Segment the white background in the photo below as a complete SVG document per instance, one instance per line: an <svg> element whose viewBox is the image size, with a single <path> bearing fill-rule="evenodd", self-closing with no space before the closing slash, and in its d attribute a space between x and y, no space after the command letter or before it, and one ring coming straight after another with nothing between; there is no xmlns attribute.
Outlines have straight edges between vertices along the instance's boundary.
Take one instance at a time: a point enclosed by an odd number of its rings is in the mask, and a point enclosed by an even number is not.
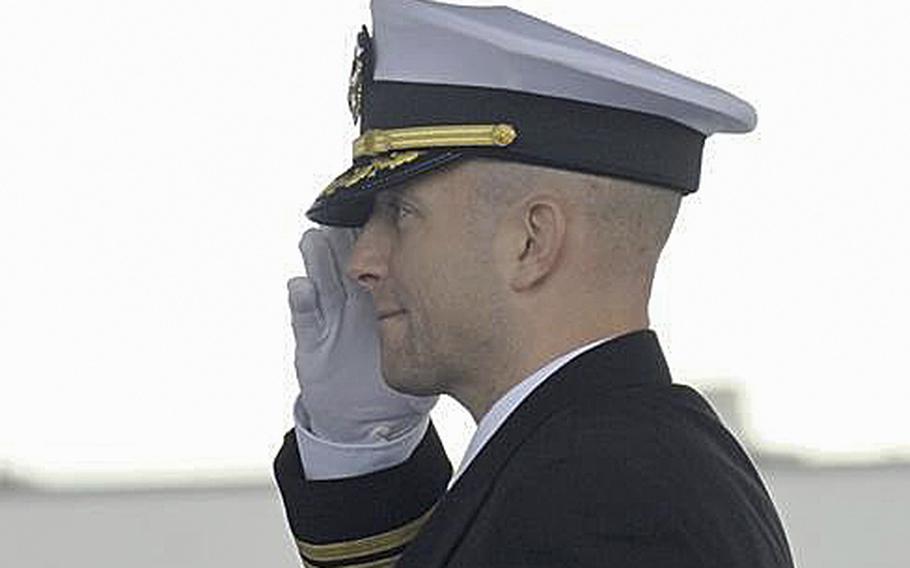
<svg viewBox="0 0 910 568"><path fill-rule="evenodd" d="M296 388L285 281L304 272L296 243L309 223L302 214L325 184L347 167L355 131L345 101L355 34L369 16L366 1L336 2L207 0L108 1L0 0L0 466L51 484L265 476L290 420L290 405ZM910 454L909 372L904 357L910 308L905 221L910 200L906 175L909 41L898 3L886 2L640 2L513 1L516 7L629 53L730 91L757 107L759 128L745 136L718 135L707 142L700 191L686 200L657 278L651 316L677 381L701 385L734 383L748 395L748 425L763 447L825 460L887 459ZM448 401L435 411L453 453L470 437L470 418Z"/></svg>

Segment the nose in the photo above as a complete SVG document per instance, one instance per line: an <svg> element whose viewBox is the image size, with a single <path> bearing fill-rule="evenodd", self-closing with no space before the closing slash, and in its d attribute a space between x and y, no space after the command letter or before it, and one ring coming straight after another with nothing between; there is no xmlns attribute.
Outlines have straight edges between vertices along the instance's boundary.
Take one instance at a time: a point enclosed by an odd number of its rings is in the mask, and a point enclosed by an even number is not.
<svg viewBox="0 0 910 568"><path fill-rule="evenodd" d="M388 257L391 245L389 238L379 226L371 220L361 230L355 231L357 237L345 270L348 277L356 282L371 294L377 287L388 276Z"/></svg>

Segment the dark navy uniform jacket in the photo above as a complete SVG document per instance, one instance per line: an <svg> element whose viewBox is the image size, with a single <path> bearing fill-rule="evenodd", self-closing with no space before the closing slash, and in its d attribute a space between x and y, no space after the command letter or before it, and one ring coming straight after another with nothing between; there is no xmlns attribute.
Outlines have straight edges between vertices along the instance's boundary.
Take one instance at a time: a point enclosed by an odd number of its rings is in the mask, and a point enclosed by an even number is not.
<svg viewBox="0 0 910 568"><path fill-rule="evenodd" d="M748 456L696 390L673 383L655 333L647 329L615 338L576 356L543 382L515 409L449 491L445 492L452 470L433 425L407 462L375 473L338 480L306 481L292 430L275 460L275 472L291 529L306 566L427 568L440 567L785 568L793 566L786 536L771 499Z"/></svg>

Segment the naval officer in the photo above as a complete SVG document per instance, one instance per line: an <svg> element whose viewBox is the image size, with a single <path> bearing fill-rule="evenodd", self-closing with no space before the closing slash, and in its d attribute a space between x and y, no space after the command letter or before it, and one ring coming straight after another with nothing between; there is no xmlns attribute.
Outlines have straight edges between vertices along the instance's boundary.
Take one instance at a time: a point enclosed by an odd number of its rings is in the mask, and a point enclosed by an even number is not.
<svg viewBox="0 0 910 568"><path fill-rule="evenodd" d="M288 282L301 393L294 405L295 425L275 460L275 472L293 535L305 566L496 567L606 566L615 568L792 567L787 540L772 501L747 455L696 390L673 382L647 312L654 272L684 196L698 189L703 141L716 132L747 132L756 126L753 107L731 94L661 68L510 9L465 7L418 0L373 0L373 32L360 34L348 102L362 130L353 145L353 166L328 185L307 213L324 228L307 230L300 244L308 275ZM470 411L479 426L455 476L428 414L439 394L450 394Z"/></svg>

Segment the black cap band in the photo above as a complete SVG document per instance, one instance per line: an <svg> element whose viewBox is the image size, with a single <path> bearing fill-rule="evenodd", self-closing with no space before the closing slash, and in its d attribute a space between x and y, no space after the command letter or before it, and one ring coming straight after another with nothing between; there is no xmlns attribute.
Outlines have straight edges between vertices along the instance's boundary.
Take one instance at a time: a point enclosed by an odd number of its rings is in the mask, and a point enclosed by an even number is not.
<svg viewBox="0 0 910 568"><path fill-rule="evenodd" d="M594 174L617 176L673 189L685 194L694 192L698 186L705 135L670 119L643 113L527 93L475 87L378 81L373 81L365 91L362 131L433 125L490 123L509 123L519 131L517 141L505 148L463 148L464 155L493 157Z"/></svg>

